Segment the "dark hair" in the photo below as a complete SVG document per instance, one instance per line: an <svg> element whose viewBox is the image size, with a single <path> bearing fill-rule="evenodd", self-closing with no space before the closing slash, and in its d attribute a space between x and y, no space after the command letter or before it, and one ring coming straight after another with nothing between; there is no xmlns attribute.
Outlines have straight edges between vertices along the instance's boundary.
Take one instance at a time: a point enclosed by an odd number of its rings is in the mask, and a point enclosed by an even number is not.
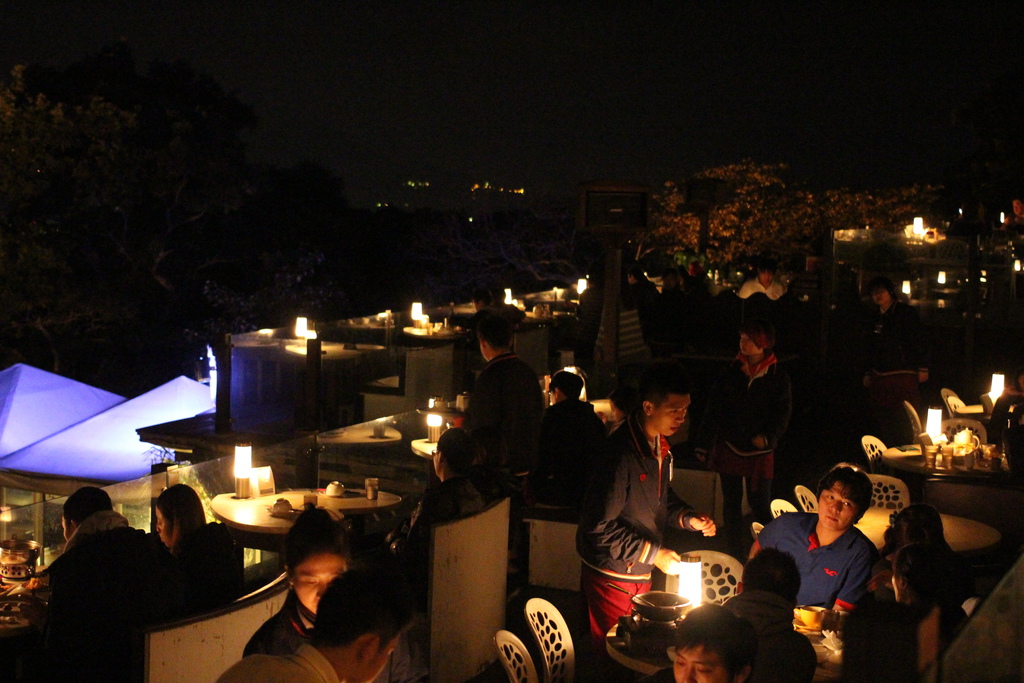
<svg viewBox="0 0 1024 683"><path fill-rule="evenodd" d="M332 581L319 601L315 626L311 640L313 647L335 647L348 645L364 634L371 633L379 635L380 647L386 646L411 622L413 615L413 597L407 582L398 571L358 567L350 569Z"/></svg>
<svg viewBox="0 0 1024 683"><path fill-rule="evenodd" d="M490 290L483 288L477 288L472 291L471 300L473 302L480 302L486 305L491 305L493 302L493 298Z"/></svg>
<svg viewBox="0 0 1024 683"><path fill-rule="evenodd" d="M739 329L740 333L745 335L759 347L763 349L770 349L774 348L776 341L776 334L774 326L769 321L761 319L752 319L742 323Z"/></svg>
<svg viewBox="0 0 1024 683"><path fill-rule="evenodd" d="M676 649L689 649L700 646L718 655L729 674L730 678L740 673L744 667L753 665L757 652L757 635L752 625L720 605L708 604L695 608L688 613L685 619L678 623L676 638Z"/></svg>
<svg viewBox="0 0 1024 683"><path fill-rule="evenodd" d="M583 378L576 374L565 370L560 370L552 376L549 384L549 388L552 392L559 388L569 399L579 399L584 386L584 382Z"/></svg>
<svg viewBox="0 0 1024 683"><path fill-rule="evenodd" d="M890 524L884 533L885 544L881 552L882 557L886 557L905 545L913 543L935 544L948 547L944 534L943 523L940 515L936 509L930 505L922 503L917 503L908 506L892 515L890 519Z"/></svg>
<svg viewBox="0 0 1024 683"><path fill-rule="evenodd" d="M688 375L680 365L672 361L659 361L649 365L641 377L639 384L639 396L640 402L649 401L657 405L664 401L669 394L688 395L691 391L691 382Z"/></svg>
<svg viewBox="0 0 1024 683"><path fill-rule="evenodd" d="M460 428L450 428L443 433L437 443L437 451L442 454L454 473L462 475L468 474L476 455L476 444L466 431Z"/></svg>
<svg viewBox="0 0 1024 683"><path fill-rule="evenodd" d="M177 532L179 543L193 532L206 524L205 512L201 500L197 494L191 487L184 484L176 484L164 490L157 499L156 506L164 519L170 533ZM176 549L171 547L172 553Z"/></svg>
<svg viewBox="0 0 1024 683"><path fill-rule="evenodd" d="M645 271L643 267L637 263L633 263L628 270L628 274L638 281L642 281L648 279Z"/></svg>
<svg viewBox="0 0 1024 683"><path fill-rule="evenodd" d="M511 347L512 339L512 325L506 318L496 315L487 315L480 320L477 326L477 338L486 342L492 347L496 349L507 349Z"/></svg>
<svg viewBox="0 0 1024 683"><path fill-rule="evenodd" d="M777 262L773 257L762 256L756 260L756 268L758 272L768 272L775 273L777 269Z"/></svg>
<svg viewBox="0 0 1024 683"><path fill-rule="evenodd" d="M639 396L639 392L633 386L626 384L620 384L609 394L608 399L623 413L628 414L638 407L640 403Z"/></svg>
<svg viewBox="0 0 1024 683"><path fill-rule="evenodd" d="M866 290L869 295L879 289L883 289L889 292L890 296L895 300L897 297L896 287L892 280L883 276L876 276L869 281L866 286Z"/></svg>
<svg viewBox="0 0 1024 683"><path fill-rule="evenodd" d="M844 490L845 496L853 501L858 508L854 518L855 523L859 521L871 504L872 498L872 482L859 466L844 462L836 465L818 482L817 493L819 499L822 492L833 488L834 484L839 484Z"/></svg>
<svg viewBox="0 0 1024 683"><path fill-rule="evenodd" d="M756 556L747 562L742 575L744 590L761 590L781 596L795 606L801 583L801 577L794 558L789 553L773 548L763 548Z"/></svg>
<svg viewBox="0 0 1024 683"><path fill-rule="evenodd" d="M306 510L300 514L287 534L285 541L285 563L290 573L295 570L297 566L313 555L329 553L340 556L348 560L350 552L346 533L341 524L337 521L324 509L316 508Z"/></svg>
<svg viewBox="0 0 1024 683"><path fill-rule="evenodd" d="M506 442L499 428L493 425L484 425L474 430L471 435L475 449L475 456L472 464L492 468L502 468L507 466L508 458Z"/></svg>
<svg viewBox="0 0 1024 683"><path fill-rule="evenodd" d="M87 486L78 489L67 498L63 506L63 517L68 521L80 524L95 512L113 510L112 501L105 490L92 486Z"/></svg>
<svg viewBox="0 0 1024 683"><path fill-rule="evenodd" d="M914 607L925 608L936 604L940 609L940 626L944 640L948 643L953 637L960 622L966 616L961 607L957 573L950 570L950 550L936 545L917 543L912 543L897 550L892 562L893 573L897 583L904 583L903 594L909 588L906 601L901 594L901 601Z"/></svg>

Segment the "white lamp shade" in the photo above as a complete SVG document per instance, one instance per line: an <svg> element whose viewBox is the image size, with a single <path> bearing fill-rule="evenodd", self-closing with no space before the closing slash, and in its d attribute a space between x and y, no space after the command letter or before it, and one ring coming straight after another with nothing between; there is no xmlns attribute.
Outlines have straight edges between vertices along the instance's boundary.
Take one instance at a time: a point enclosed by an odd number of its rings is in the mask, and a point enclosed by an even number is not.
<svg viewBox="0 0 1024 683"><path fill-rule="evenodd" d="M505 288L504 291L505 295L504 302L506 304L513 304L512 289L510 288Z"/></svg>
<svg viewBox="0 0 1024 683"><path fill-rule="evenodd" d="M308 321L306 317L297 317L295 325L295 336L301 339L306 338L308 330Z"/></svg>
<svg viewBox="0 0 1024 683"><path fill-rule="evenodd" d="M991 385L989 395L994 401L1003 393L1005 386L1005 379L1003 374L993 373L991 380Z"/></svg>
<svg viewBox="0 0 1024 683"><path fill-rule="evenodd" d="M703 593L702 564L699 556L685 555L679 565L678 590L680 595L688 599L693 607L701 606Z"/></svg>
<svg viewBox="0 0 1024 683"><path fill-rule="evenodd" d="M915 217L913 224L913 232L916 234L923 234L926 232L924 228L923 221L923 217Z"/></svg>
<svg viewBox="0 0 1024 683"><path fill-rule="evenodd" d="M939 271L938 274L937 278L937 282L940 284L945 284L946 282L946 272L944 271Z"/></svg>
<svg viewBox="0 0 1024 683"><path fill-rule="evenodd" d="M902 293L908 296L911 294L911 282L908 280L904 280L902 283Z"/></svg>
<svg viewBox="0 0 1024 683"><path fill-rule="evenodd" d="M235 479L247 479L251 476L252 468L252 449L251 445L235 445L234 473Z"/></svg>
<svg viewBox="0 0 1024 683"><path fill-rule="evenodd" d="M942 408L928 408L925 432L934 439L938 437L942 432L941 422L942 422Z"/></svg>
<svg viewBox="0 0 1024 683"><path fill-rule="evenodd" d="M413 321L420 320L423 316L423 312L422 303L418 302L412 304L411 313L411 317Z"/></svg>
<svg viewBox="0 0 1024 683"><path fill-rule="evenodd" d="M577 290L580 295L587 289L588 283L585 278L579 278L577 285Z"/></svg>
<svg viewBox="0 0 1024 683"><path fill-rule="evenodd" d="M442 426L443 422L443 417L439 414L434 414L432 413L427 415L426 420L428 427L438 427Z"/></svg>

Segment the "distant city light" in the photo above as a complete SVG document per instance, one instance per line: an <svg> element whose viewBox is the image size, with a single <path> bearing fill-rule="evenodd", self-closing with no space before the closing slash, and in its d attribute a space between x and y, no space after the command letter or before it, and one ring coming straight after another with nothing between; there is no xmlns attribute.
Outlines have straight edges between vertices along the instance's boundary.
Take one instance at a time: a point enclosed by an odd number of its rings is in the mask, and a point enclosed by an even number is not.
<svg viewBox="0 0 1024 683"><path fill-rule="evenodd" d="M492 186L489 182L485 181L484 183L474 183L471 188L471 192L476 192L479 190L489 190L502 193L521 194L525 194L525 188L508 189L496 186Z"/></svg>

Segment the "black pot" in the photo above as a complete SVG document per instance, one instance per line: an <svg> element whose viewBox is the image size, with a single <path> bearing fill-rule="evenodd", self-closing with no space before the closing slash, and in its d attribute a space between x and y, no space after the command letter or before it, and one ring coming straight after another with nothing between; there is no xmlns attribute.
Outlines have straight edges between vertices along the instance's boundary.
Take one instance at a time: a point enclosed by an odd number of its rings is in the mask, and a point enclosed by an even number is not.
<svg viewBox="0 0 1024 683"><path fill-rule="evenodd" d="M636 613L642 617L652 621L667 622L674 621L687 613L691 607L690 601L686 598L674 593L659 591L650 591L632 597L631 602Z"/></svg>

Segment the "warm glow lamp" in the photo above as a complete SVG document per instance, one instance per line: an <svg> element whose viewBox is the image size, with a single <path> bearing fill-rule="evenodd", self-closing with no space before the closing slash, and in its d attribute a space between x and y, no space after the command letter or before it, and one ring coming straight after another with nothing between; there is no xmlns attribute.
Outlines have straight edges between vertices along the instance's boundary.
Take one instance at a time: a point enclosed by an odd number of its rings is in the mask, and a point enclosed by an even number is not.
<svg viewBox="0 0 1024 683"><path fill-rule="evenodd" d="M301 339L306 337L308 330L308 319L305 317L297 317L295 324L295 336Z"/></svg>
<svg viewBox="0 0 1024 683"><path fill-rule="evenodd" d="M504 302L506 304L513 304L512 289L510 288L505 288L504 291L505 295Z"/></svg>
<svg viewBox="0 0 1024 683"><path fill-rule="evenodd" d="M942 408L928 408L925 431L931 437L934 442L942 433Z"/></svg>
<svg viewBox="0 0 1024 683"><path fill-rule="evenodd" d="M235 498L249 498L251 494L250 478L252 471L252 444L244 443L235 446L234 461L235 493Z"/></svg>
<svg viewBox="0 0 1024 683"><path fill-rule="evenodd" d="M579 278L577 285L577 290L578 294L582 294L587 288L588 284L586 278Z"/></svg>
<svg viewBox="0 0 1024 683"><path fill-rule="evenodd" d="M12 507L8 506L2 506L0 509L0 523L9 523L13 521L12 514Z"/></svg>
<svg viewBox="0 0 1024 683"><path fill-rule="evenodd" d="M703 584L701 559L699 555L684 555L679 563L678 590L679 594L689 600L692 608L700 606L702 602Z"/></svg>
<svg viewBox="0 0 1024 683"><path fill-rule="evenodd" d="M938 273L937 280L938 284L945 284L946 282L946 272L944 271L939 271Z"/></svg>
<svg viewBox="0 0 1024 683"><path fill-rule="evenodd" d="M1003 374L993 373L990 388L989 397L994 401L1002 395L1005 387L1005 379Z"/></svg>
<svg viewBox="0 0 1024 683"><path fill-rule="evenodd" d="M411 313L411 318L414 323L419 320L423 317L423 312L422 303L418 302L412 304Z"/></svg>
<svg viewBox="0 0 1024 683"><path fill-rule="evenodd" d="M909 280L905 280L902 282L902 286L901 290L904 295L910 296L911 292L911 283Z"/></svg>
<svg viewBox="0 0 1024 683"><path fill-rule="evenodd" d="M923 224L923 217L915 217L913 223L913 233L917 235L925 235L926 231Z"/></svg>
<svg viewBox="0 0 1024 683"><path fill-rule="evenodd" d="M431 413L427 415L426 419L428 430L428 435L427 440L431 443L436 443L440 437L443 424L443 420L442 415Z"/></svg>

